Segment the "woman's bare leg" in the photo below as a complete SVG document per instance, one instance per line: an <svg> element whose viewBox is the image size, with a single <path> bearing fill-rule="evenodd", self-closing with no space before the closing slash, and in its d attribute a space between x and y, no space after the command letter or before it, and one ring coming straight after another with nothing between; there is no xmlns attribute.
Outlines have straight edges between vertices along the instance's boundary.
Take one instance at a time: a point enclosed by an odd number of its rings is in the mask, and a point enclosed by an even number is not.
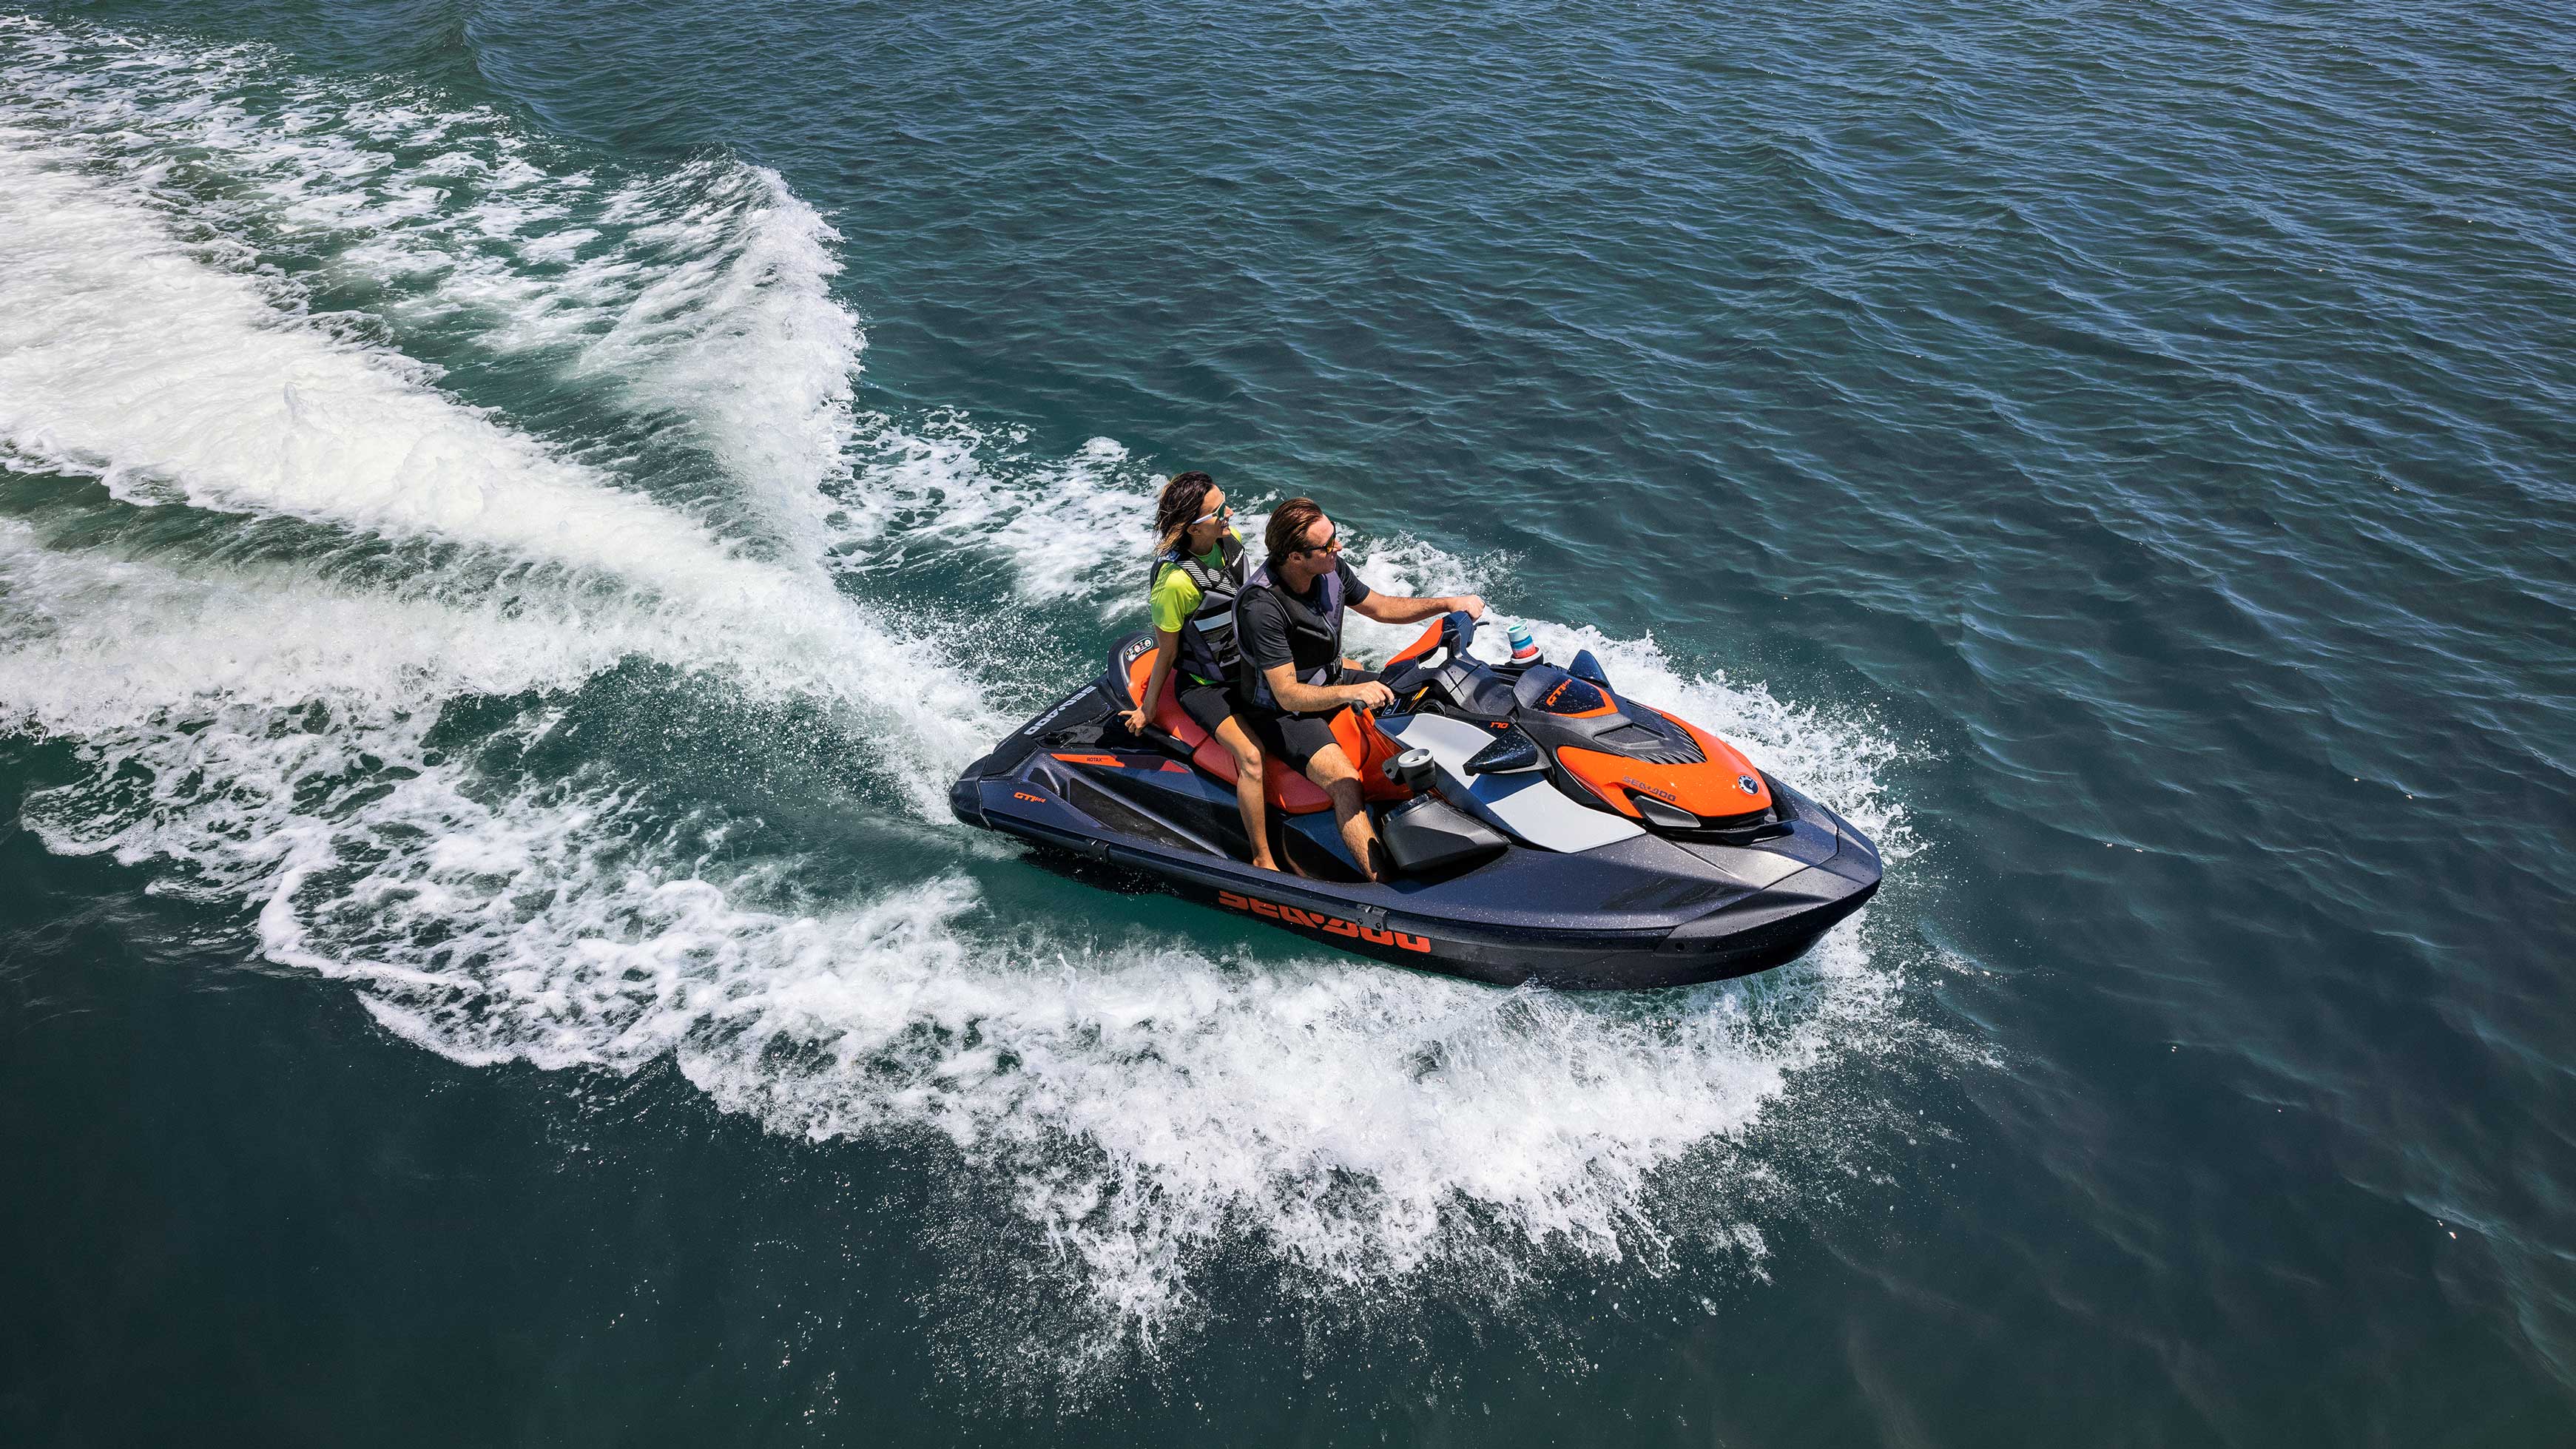
<svg viewBox="0 0 2576 1449"><path fill-rule="evenodd" d="M1277 870L1267 839L1262 750L1237 719L1230 716L1219 725L1216 736L1233 756L1237 767L1236 792L1239 806L1251 843L1253 865L1264 870Z"/></svg>

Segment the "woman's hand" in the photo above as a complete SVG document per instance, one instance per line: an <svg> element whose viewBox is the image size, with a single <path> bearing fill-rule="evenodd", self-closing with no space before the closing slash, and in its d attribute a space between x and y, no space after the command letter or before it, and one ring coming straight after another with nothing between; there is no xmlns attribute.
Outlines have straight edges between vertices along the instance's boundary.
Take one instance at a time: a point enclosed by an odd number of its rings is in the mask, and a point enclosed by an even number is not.
<svg viewBox="0 0 2576 1449"><path fill-rule="evenodd" d="M1129 733L1143 738L1148 722L1146 713L1142 707L1138 706L1127 711L1121 716L1122 722Z"/></svg>

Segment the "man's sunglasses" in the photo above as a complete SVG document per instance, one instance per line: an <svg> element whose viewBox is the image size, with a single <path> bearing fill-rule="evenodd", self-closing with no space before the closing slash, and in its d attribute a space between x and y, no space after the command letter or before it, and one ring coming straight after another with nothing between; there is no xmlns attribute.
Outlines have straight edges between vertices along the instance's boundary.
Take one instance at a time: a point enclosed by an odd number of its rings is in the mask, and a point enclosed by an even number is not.
<svg viewBox="0 0 2576 1449"><path fill-rule="evenodd" d="M1330 552L1337 553L1342 550L1343 544L1337 529L1334 535L1321 543L1307 546L1291 551L1295 553Z"/></svg>

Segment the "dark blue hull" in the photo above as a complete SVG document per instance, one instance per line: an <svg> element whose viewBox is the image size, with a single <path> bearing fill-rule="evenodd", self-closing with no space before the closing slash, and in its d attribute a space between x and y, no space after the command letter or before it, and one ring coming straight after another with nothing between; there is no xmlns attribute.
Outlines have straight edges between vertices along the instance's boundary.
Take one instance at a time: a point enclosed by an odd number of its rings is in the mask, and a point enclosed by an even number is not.
<svg viewBox="0 0 2576 1449"><path fill-rule="evenodd" d="M1749 841L1677 840L1645 833L1570 854L1513 843L1494 857L1444 879L1374 882L1356 878L1327 812L1280 821L1279 844L1302 875L1252 868L1231 788L1188 766L1178 750L1123 729L1114 673L1059 702L969 769L951 788L951 808L961 821L1025 839L1071 858L1132 873L1186 898L1273 924L1315 942L1385 962L1503 985L1531 982L1562 989L1630 989L1674 986L1747 975L1792 961L1866 902L1881 882L1874 845L1840 817L1771 779L1782 819Z"/></svg>

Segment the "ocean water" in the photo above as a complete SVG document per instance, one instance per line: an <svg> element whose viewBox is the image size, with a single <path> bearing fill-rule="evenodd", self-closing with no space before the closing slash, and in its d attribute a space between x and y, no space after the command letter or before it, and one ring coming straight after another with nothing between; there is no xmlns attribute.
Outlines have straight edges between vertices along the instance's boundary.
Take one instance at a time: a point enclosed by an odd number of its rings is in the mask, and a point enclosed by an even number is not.
<svg viewBox="0 0 2576 1449"><path fill-rule="evenodd" d="M0 1443L2560 1443L2576 1440L2576 567L2576 23L2544 5L1982 5L1695 14L1633 6L288 3L23 6L0 14ZM1888 851L1887 889L1804 961L1741 983L1616 998L1499 991L1355 962L1199 908L1070 882L946 815L946 781L1140 621L1142 521L1160 475L1204 466L1251 508L1310 492L1353 532L1362 574L1397 590L1472 590L1855 819Z"/></svg>

